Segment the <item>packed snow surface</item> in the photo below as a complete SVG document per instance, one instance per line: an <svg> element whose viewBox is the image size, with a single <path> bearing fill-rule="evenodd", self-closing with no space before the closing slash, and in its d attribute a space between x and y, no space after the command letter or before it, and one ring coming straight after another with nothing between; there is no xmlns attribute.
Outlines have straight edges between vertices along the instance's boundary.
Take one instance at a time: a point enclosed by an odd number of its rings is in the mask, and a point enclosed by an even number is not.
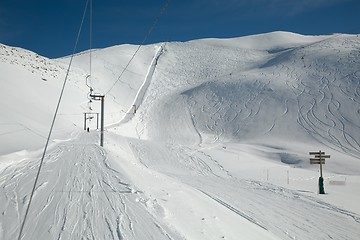
<svg viewBox="0 0 360 240"><path fill-rule="evenodd" d="M128 68L124 70L138 46L124 45L92 50L92 67L90 76L89 51L77 54L74 58L50 143L21 239L132 239L137 240L160 239L232 239L236 240L291 239L360 239L360 42L358 35L305 36L286 32L274 32L232 39L205 39L187 42L171 42L142 46ZM53 116L70 58L48 59L26 50L0 44L0 86L2 91L0 105L0 240L17 239ZM105 94L105 147L99 147L99 132L96 119L100 109L100 101L89 101L89 86L94 93ZM323 167L326 194L318 194L319 165L309 165L310 152L320 150L330 156ZM85 121L91 132L84 131Z"/></svg>

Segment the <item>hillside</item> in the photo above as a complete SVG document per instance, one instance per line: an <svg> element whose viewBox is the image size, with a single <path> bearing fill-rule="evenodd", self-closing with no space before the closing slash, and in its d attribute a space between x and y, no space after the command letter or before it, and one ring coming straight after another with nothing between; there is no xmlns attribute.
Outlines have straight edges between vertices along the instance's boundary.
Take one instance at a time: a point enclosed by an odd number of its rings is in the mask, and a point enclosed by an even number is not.
<svg viewBox="0 0 360 240"><path fill-rule="evenodd" d="M204 40L187 43L168 43L158 62L158 66L136 117L136 134L142 138L175 143L204 145L216 143L220 144L228 142L253 143L268 146L274 149L287 149L293 151L303 151L306 157L298 159L307 162L307 152L301 146L330 149L339 154L339 158L346 158L358 167L360 154L359 103L359 39L355 36L321 37L307 37L281 32L229 40ZM353 171L349 169L344 169L337 163L333 165L329 163L333 171L341 172ZM257 43L257 48L249 50L252 42ZM284 44L284 50L279 47L279 42ZM356 166L353 173L359 173ZM127 130L121 133L126 134Z"/></svg>
<svg viewBox="0 0 360 240"><path fill-rule="evenodd" d="M30 213L31 223L26 224L24 239L268 239L359 239L360 212L358 191L360 184L360 39L357 35L305 36L284 31L230 39L205 39L187 42L171 42L143 46L127 69L123 71L138 46L122 45L92 51L92 73L89 79L89 52L80 53L75 56L43 170ZM19 223L24 215L40 153L46 139L55 107L70 58L48 59L23 49L0 45L0 81L2 92L0 104L0 181L2 187L0 191L0 239L13 239L17 237ZM98 147L98 133L95 120L88 121L91 130L89 134L83 130L84 112L100 112L99 102L88 103L89 86L97 93L105 94L105 148ZM326 195L317 194L318 166L310 165L308 152L321 150L331 155L324 167Z"/></svg>

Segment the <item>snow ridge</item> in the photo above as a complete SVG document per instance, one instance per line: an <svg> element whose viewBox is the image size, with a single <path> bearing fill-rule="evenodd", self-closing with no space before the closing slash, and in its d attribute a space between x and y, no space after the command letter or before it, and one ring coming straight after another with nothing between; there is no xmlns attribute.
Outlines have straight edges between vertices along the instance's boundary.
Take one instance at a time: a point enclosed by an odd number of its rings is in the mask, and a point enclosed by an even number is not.
<svg viewBox="0 0 360 240"><path fill-rule="evenodd" d="M135 97L135 99L133 103L131 108L127 111L125 116L120 120L120 124L126 123L127 122L131 120L135 113L136 109L140 107L147 89L149 86L152 78L155 71L156 66L160 57L164 50L165 44L162 44L159 48L152 61L147 74L143 83L140 87ZM135 110L134 108L135 105Z"/></svg>

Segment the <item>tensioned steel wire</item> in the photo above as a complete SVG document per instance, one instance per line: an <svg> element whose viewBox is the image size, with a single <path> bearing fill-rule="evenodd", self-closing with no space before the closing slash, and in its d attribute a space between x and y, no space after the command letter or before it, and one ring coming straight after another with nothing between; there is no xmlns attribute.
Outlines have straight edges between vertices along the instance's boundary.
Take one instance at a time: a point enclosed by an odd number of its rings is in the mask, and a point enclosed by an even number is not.
<svg viewBox="0 0 360 240"><path fill-rule="evenodd" d="M118 78L113 84L110 88L105 94L106 95L109 93L120 80L123 75L133 60L140 49L145 43L148 38L151 34L154 29L158 23L163 14L165 13L169 5L172 1L173 0L168 0L163 7L154 22L145 36L143 40L134 53L123 70L120 74Z"/></svg>
<svg viewBox="0 0 360 240"><path fill-rule="evenodd" d="M68 78L73 59L77 47L85 17L89 2L89 0L87 0L86 3L83 14L80 26L78 32L73 51L70 60L65 77L62 87L61 91L56 108L51 125L47 139L42 156L40 162L35 180L33 186L29 200L29 201L20 229L18 237L18 240L21 240L24 227L28 216L29 210L31 206L32 201L36 187L39 177L44 160L45 156L51 136L57 115L63 95L64 91Z"/></svg>

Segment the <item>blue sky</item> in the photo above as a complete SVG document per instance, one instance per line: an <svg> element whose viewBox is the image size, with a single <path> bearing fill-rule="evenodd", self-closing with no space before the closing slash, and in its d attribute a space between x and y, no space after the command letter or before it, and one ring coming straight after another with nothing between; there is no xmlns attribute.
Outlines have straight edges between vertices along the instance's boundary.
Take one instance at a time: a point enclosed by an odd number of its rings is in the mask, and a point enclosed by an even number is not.
<svg viewBox="0 0 360 240"><path fill-rule="evenodd" d="M235 37L281 30L294 32L307 35L313 35L337 33L360 33L360 0L172 0L171 4L146 42L145 44L166 41L184 41L208 37L225 38ZM0 0L0 43L12 46L22 47L51 58L69 55L72 51L86 0ZM167 0L93 0L93 47L100 48L126 43L135 44L140 44ZM89 16L88 14L80 40L78 51L89 49Z"/></svg>

